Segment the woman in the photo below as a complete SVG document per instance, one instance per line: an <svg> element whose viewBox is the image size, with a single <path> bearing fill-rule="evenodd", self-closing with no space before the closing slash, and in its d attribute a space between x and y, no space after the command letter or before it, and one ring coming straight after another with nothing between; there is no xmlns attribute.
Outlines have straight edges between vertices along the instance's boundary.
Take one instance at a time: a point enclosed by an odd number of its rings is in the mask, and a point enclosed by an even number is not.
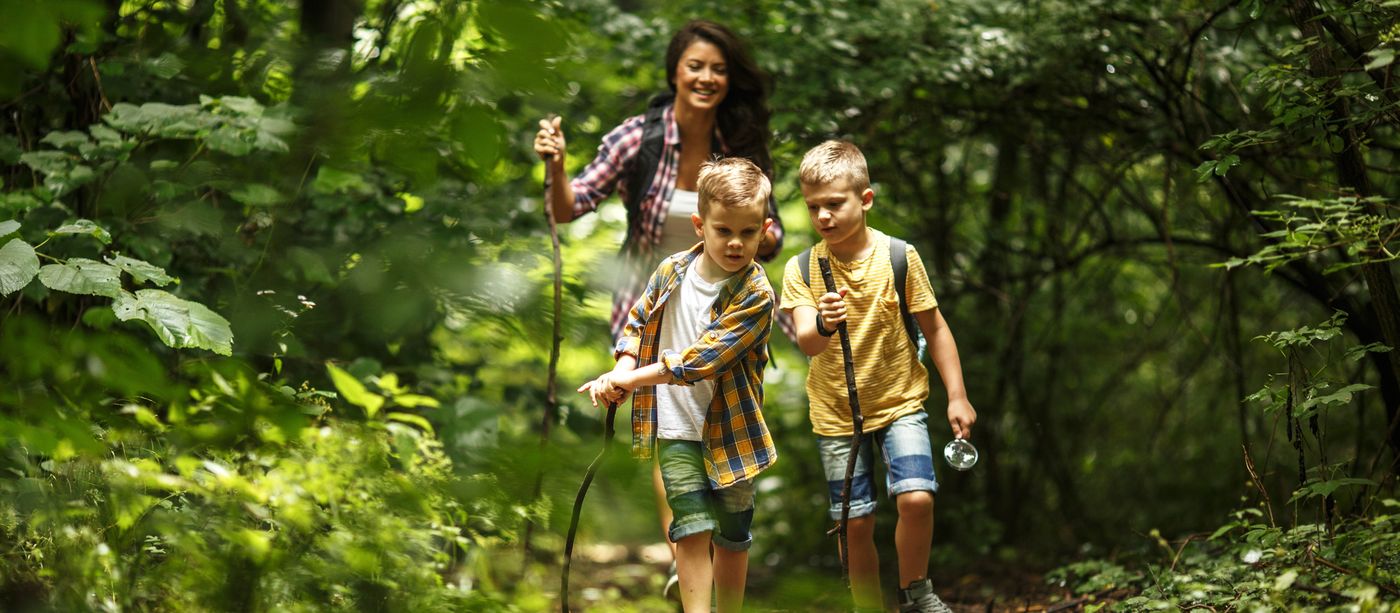
<svg viewBox="0 0 1400 613"><path fill-rule="evenodd" d="M742 41L726 27L710 21L694 20L684 25L672 38L665 57L670 98L655 99L650 113L629 118L606 135L594 160L571 180L565 169L565 142L561 118L542 120L534 142L535 151L546 161L546 206L552 206L556 220L563 224L591 211L616 190L630 204L626 237L620 251L623 266L616 288L610 322L613 338L618 337L650 271L666 256L692 248L698 241L690 218L697 210L696 182L700 165L713 156L746 156L772 177L769 141L768 78L751 57ZM770 261L781 249L783 231L774 200L770 198L768 215L775 221L761 241L758 253L761 260ZM663 535L672 521L659 470L654 464L653 478ZM661 137L660 154L652 167L644 167L650 156L643 154L648 114L654 118L652 134ZM676 584L674 568L665 590L670 596ZM627 193L629 189L637 189L641 195Z"/></svg>

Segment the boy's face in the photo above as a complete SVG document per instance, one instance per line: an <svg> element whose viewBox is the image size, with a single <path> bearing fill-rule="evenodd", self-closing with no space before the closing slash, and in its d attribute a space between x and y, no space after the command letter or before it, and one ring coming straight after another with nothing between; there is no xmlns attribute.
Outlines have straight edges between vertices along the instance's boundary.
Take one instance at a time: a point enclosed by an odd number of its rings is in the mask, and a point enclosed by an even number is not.
<svg viewBox="0 0 1400 613"><path fill-rule="evenodd" d="M704 255L726 273L732 274L746 267L754 259L762 237L767 231L772 222L766 215L766 207L761 202L739 207L733 207L712 203L703 219L699 214L693 214L692 218L697 234L704 242Z"/></svg>
<svg viewBox="0 0 1400 613"><path fill-rule="evenodd" d="M865 230L865 214L873 204L874 191L868 187L858 194L845 179L839 179L830 183L818 185L802 183L801 188L812 225L829 244L838 244L857 235Z"/></svg>

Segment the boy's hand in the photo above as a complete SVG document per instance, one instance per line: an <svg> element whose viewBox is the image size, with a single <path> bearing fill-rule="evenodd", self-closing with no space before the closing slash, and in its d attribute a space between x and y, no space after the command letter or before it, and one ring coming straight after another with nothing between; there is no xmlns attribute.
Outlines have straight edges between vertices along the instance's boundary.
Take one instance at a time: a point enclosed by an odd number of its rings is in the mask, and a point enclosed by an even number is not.
<svg viewBox="0 0 1400 613"><path fill-rule="evenodd" d="M622 404L638 385L636 379L637 371L630 368L630 364L619 364L619 368L599 376L598 378L581 386L577 391L581 393L589 393L593 406L598 407L600 400L604 403Z"/></svg>
<svg viewBox="0 0 1400 613"><path fill-rule="evenodd" d="M823 328L829 331L837 330L838 325L846 321L847 316L844 296L849 292L848 288L840 288L838 292L829 292L821 296L818 301L818 316Z"/></svg>
<svg viewBox="0 0 1400 613"><path fill-rule="evenodd" d="M578 393L587 393L594 407L599 407L600 400L603 404L621 404L625 398L628 391L616 385L613 381L615 373L611 372L602 375L592 381L585 383L577 389Z"/></svg>
<svg viewBox="0 0 1400 613"><path fill-rule="evenodd" d="M947 411L948 419L955 438L964 439L970 438L972 427L977 417L976 412L970 403L965 399L950 401Z"/></svg>

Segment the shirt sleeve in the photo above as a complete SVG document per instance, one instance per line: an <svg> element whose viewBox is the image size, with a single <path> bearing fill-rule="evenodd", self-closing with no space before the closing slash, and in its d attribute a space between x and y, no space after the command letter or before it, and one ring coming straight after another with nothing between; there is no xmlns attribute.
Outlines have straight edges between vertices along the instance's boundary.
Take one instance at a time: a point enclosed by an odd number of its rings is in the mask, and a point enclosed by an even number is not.
<svg viewBox="0 0 1400 613"><path fill-rule="evenodd" d="M906 296L909 312L913 313L931 310L937 307L938 303L925 268L913 244L907 244L906 255L908 267L906 281Z"/></svg>
<svg viewBox="0 0 1400 613"><path fill-rule="evenodd" d="M707 328L695 343L680 352L663 350L660 360L671 376L670 385L691 385L698 381L716 378L757 346L767 341L771 328L774 302L771 290L750 290L744 295L735 299Z"/></svg>
<svg viewBox="0 0 1400 613"><path fill-rule="evenodd" d="M560 222L570 221L596 209L598 205L617 189L619 179L631 170L632 161L639 152L645 116L639 115L628 119L604 136L595 157L571 182L575 200L571 218ZM546 204L551 205L552 191L546 190Z"/></svg>
<svg viewBox="0 0 1400 613"><path fill-rule="evenodd" d="M784 311L790 312L798 306L810 306L815 308L816 304L812 289L803 281L800 269L800 260L799 256L793 256L787 263L782 280L781 306Z"/></svg>

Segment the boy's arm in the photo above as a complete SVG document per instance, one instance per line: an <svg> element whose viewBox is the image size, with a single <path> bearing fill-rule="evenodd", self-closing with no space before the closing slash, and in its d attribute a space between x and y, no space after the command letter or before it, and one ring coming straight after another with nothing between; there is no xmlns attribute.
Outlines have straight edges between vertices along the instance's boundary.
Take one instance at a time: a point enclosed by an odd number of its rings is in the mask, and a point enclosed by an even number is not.
<svg viewBox="0 0 1400 613"><path fill-rule="evenodd" d="M827 349L839 325L846 321L847 315L844 297L849 290L841 287L840 293L827 293L820 297L817 308L807 305L799 305L791 309L798 347L809 357L819 355ZM818 327L819 318L821 322L821 327L830 334L822 334Z"/></svg>
<svg viewBox="0 0 1400 613"><path fill-rule="evenodd" d="M960 359L953 334L938 308L913 313L924 336L928 341L931 358L938 371L948 394L948 419L956 438L970 438L971 428L976 420L976 412L968 401L960 363Z"/></svg>
<svg viewBox="0 0 1400 613"><path fill-rule="evenodd" d="M658 363L667 373L666 379L657 383L690 385L698 381L716 378L749 352L768 340L775 306L771 291L747 291L739 300L733 301L693 344L680 352L663 351Z"/></svg>
<svg viewBox="0 0 1400 613"><path fill-rule="evenodd" d="M846 313L843 298L846 291L843 287L840 293L829 293L814 298L812 288L803 281L799 263L800 258L795 256L788 261L784 271L782 302L783 308L791 313L798 346L809 357L821 354L830 344L830 336L819 333L817 325L817 317L823 317L823 326L828 333L834 332L839 323L845 321Z"/></svg>

